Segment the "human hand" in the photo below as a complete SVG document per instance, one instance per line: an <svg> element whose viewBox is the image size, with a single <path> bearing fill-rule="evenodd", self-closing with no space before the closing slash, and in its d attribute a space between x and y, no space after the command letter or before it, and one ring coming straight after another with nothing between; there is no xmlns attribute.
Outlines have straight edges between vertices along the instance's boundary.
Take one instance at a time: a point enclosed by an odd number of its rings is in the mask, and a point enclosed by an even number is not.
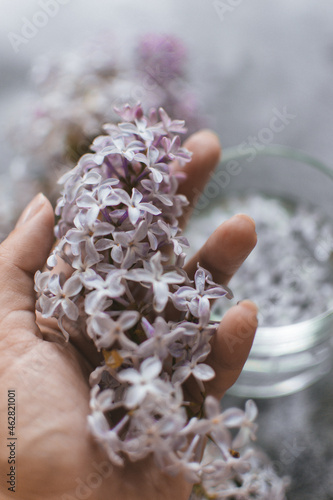
<svg viewBox="0 0 333 500"><path fill-rule="evenodd" d="M48 201L40 194L27 208L21 217L16 228L0 246L0 274L2 285L0 292L0 380L2 389L0 403L0 430L3 443L8 441L7 391L15 388L17 401L16 444L16 500L62 500L85 499L94 500L187 499L192 487L181 477L169 477L159 470L151 459L129 464L120 469L111 466L89 434L86 423L89 412L89 387L88 378L94 362L94 347L79 342L64 344L60 334L46 321L36 324L33 274L44 265L53 243L53 210ZM207 393L219 398L236 380L248 355L256 328L256 307L248 300L230 309L223 319L213 341L209 362L216 372L216 378L206 384ZM197 262L211 272L215 281L225 285L255 245L256 239L253 221L245 216L235 216L216 230L201 250L187 265L186 270L190 276L194 275ZM193 160L182 169L189 175L179 189L193 204L195 192L203 188L220 156L220 149L216 136L206 130L191 137L185 145L193 154ZM12 498L7 481L9 447L2 445L0 450L1 498ZM238 348L230 350L230 338Z"/></svg>

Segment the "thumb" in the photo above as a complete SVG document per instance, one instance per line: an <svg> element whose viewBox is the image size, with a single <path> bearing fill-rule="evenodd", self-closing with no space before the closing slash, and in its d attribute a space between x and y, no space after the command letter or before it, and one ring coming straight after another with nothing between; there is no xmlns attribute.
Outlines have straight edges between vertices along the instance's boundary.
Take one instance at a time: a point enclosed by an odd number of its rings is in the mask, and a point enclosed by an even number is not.
<svg viewBox="0 0 333 500"><path fill-rule="evenodd" d="M54 219L52 206L43 194L38 194L25 209L19 219L15 228L0 246L0 322L12 312L19 311L28 311L35 312L34 273L44 265L52 246L54 240L53 231Z"/></svg>

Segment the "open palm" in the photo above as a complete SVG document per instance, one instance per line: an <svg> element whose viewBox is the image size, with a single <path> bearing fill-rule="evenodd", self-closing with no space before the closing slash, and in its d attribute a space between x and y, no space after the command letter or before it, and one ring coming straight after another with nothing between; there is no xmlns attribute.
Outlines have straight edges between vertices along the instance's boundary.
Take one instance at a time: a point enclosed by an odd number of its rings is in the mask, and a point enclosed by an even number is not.
<svg viewBox="0 0 333 500"><path fill-rule="evenodd" d="M53 242L53 213L51 204L40 194L26 209L13 232L0 246L0 276L1 280L0 301L0 433L1 437L0 460L0 498L13 498L13 493L8 491L10 466L8 460L11 443L15 459L15 499L20 500L72 500L76 499L103 500L161 500L174 499L187 500L192 487L181 477L168 477L156 467L150 458L138 463L129 463L120 469L111 466L104 453L91 438L87 428L87 416L89 412L89 375L95 362L96 350L81 338L67 345L52 324L41 321L36 323L33 277L36 270L43 267ZM256 308L251 302L245 301L230 309L223 319L213 343L209 361L216 373L216 378L207 384L207 392L219 398L235 382L248 355L256 328ZM245 216L236 216L219 227L212 235L203 248L187 265L188 274L193 276L197 261L212 273L215 281L226 284L254 246L256 241L253 221ZM207 130L192 136L185 146L193 152L193 159L185 168L187 179L179 188L193 203L195 194L203 187L220 156L220 148L216 137ZM10 436L8 425L8 393L15 389L16 407L15 436ZM231 344L238 347L230 349L230 336L235 340Z"/></svg>

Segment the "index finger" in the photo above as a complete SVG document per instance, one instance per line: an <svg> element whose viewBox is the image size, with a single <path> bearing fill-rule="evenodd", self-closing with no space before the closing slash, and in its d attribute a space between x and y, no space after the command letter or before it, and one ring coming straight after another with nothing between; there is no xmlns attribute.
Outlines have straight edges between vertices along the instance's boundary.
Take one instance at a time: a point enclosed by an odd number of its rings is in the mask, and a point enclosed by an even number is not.
<svg viewBox="0 0 333 500"><path fill-rule="evenodd" d="M208 181L210 176L219 162L221 157L221 148L219 140L216 134L209 130L202 130L190 136L183 146L193 153L191 161L184 166L180 166L178 162L174 162L171 167L172 174L181 173L185 174L185 179L179 181L178 193L186 196L189 201L189 206L184 210L184 214L180 220L180 226L184 227L191 214L193 209L205 186Z"/></svg>

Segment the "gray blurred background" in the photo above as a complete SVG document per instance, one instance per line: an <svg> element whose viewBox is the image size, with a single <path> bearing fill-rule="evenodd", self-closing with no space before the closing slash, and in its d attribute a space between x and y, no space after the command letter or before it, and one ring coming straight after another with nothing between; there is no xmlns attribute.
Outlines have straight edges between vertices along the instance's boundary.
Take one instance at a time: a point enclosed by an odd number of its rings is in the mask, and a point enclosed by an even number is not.
<svg viewBox="0 0 333 500"><path fill-rule="evenodd" d="M4 129L13 110L20 113L20 101L28 87L28 72L33 59L45 52L62 52L80 45L88 38L100 32L107 31L113 33L119 56L125 60L138 35L146 32L169 33L182 37L189 49L191 82L200 97L201 106L225 147L233 146L248 140L268 125L276 109L281 112L285 110L295 116L282 131L275 133L273 142L300 148L332 166L333 106L333 3L322 0L260 0L244 1L228 0L217 2L209 0L97 0L63 0L56 15L26 43L20 43L15 52L9 33L20 34L25 18L31 20L40 7L39 1L31 0L0 0L1 15L0 20L0 97L1 101L0 128L1 157L0 172L5 173L11 153L4 138ZM259 443L270 453L279 473L290 473L293 479L288 499L297 500L333 500L333 395L331 374L323 380L299 394L269 401L259 401L260 417ZM226 397L225 406L231 404L244 405L241 399Z"/></svg>
<svg viewBox="0 0 333 500"><path fill-rule="evenodd" d="M331 139L333 127L333 117L330 109L333 97L332 77L333 69L333 4L329 2L309 0L252 1L228 0L218 2L211 0L168 0L139 2L132 0L99 0L95 2L84 0L64 0L57 14L26 43L18 43L16 53L9 38L10 33L20 34L25 18L31 20L40 7L39 1L1 0L0 31L1 35L0 58L0 88L2 99L1 126L6 119L6 111L18 100L25 85L25 76L33 59L45 52L65 51L81 44L92 35L105 31L113 33L120 58L125 56L139 35L146 32L172 33L182 37L189 49L191 64L189 69L193 84L201 97L203 108L211 116L211 124L219 134L225 147L241 143L267 125L275 108L281 111L284 107L297 118L274 138L274 142L300 147L331 164Z"/></svg>

